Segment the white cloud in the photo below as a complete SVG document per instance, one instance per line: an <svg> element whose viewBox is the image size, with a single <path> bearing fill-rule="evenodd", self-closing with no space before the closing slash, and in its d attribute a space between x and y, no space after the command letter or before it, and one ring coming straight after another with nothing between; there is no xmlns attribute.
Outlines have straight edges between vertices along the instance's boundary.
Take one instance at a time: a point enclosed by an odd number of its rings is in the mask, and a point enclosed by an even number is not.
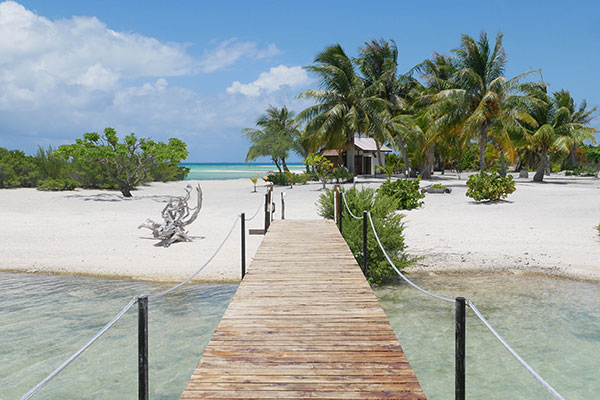
<svg viewBox="0 0 600 400"><path fill-rule="evenodd" d="M273 44L269 44L266 49L258 49L256 42L241 42L234 38L222 42L215 48L205 51L202 59L199 64L201 72L211 72L233 65L239 59L245 56L254 59L260 59L270 57L281 53L279 49Z"/></svg>
<svg viewBox="0 0 600 400"><path fill-rule="evenodd" d="M305 70L299 66L288 67L284 65L270 68L269 72L262 72L256 80L247 84L243 84L238 81L234 81L231 86L225 90L229 93L240 93L247 96L255 97L265 93L271 93L279 90L284 86L288 86L292 88L304 86L311 82L311 80Z"/></svg>

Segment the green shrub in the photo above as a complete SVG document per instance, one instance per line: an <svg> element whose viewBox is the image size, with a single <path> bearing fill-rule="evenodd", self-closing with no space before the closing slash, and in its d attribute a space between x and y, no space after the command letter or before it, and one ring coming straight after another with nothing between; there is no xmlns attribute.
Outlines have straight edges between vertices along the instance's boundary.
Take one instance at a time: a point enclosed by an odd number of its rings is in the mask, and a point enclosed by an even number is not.
<svg viewBox="0 0 600 400"><path fill-rule="evenodd" d="M362 215L364 210L370 211L372 216L375 227L384 247L399 270L410 264L410 260L405 253L405 245L403 232L404 226L403 221L404 215L396 213L396 201L388 196L378 195L374 189L366 188L359 190L352 188L344 192L345 197L349 207L355 215ZM374 284L384 283L396 277L396 273L390 265L379 247L373 234L369 222L367 247L368 251L368 269L367 274L369 281ZM358 263L362 265L363 237L363 221L351 218L344 205L342 218L343 235ZM318 212L324 218L333 219L333 208L334 190L327 189L321 195L317 203Z"/></svg>
<svg viewBox="0 0 600 400"><path fill-rule="evenodd" d="M590 166L578 166L574 168L572 169L574 170L568 170L565 172L566 176L576 176L591 177L595 177L597 172L595 168Z"/></svg>
<svg viewBox="0 0 600 400"><path fill-rule="evenodd" d="M432 184L430 187L430 188L435 189L444 189L445 191L446 187L446 186L442 184L436 183L438 184Z"/></svg>
<svg viewBox="0 0 600 400"><path fill-rule="evenodd" d="M44 179L60 179L65 177L69 164L66 159L55 154L55 150L50 146L45 149L38 145L38 150L35 157L35 161Z"/></svg>
<svg viewBox="0 0 600 400"><path fill-rule="evenodd" d="M308 174L298 174L287 171L285 172L278 172L269 174L263 178L265 181L270 182L278 186L285 186L295 184L305 184L310 180L311 176Z"/></svg>
<svg viewBox="0 0 600 400"><path fill-rule="evenodd" d="M336 183L340 184L341 183L351 182L354 178L354 174L350 172L347 168L343 166L340 166L333 169L333 175L336 180Z"/></svg>
<svg viewBox="0 0 600 400"><path fill-rule="evenodd" d="M498 172L494 171L489 174L483 171L470 176L467 182L468 189L465 195L477 201L496 201L505 198L516 190L514 181L511 175L501 176Z"/></svg>
<svg viewBox="0 0 600 400"><path fill-rule="evenodd" d="M42 181L38 184L37 189L43 191L63 191L74 190L78 186L77 182L71 179L67 178L62 178L56 179L50 178Z"/></svg>
<svg viewBox="0 0 600 400"><path fill-rule="evenodd" d="M191 170L187 167L181 166L174 162L166 162L164 163L159 163L151 166L148 173L147 181L162 182L177 181L184 180Z"/></svg>
<svg viewBox="0 0 600 400"><path fill-rule="evenodd" d="M35 162L34 158L30 156L26 156L24 152L17 150L10 150L0 147L0 188L29 187L35 187L40 178L41 173Z"/></svg>
<svg viewBox="0 0 600 400"><path fill-rule="evenodd" d="M420 179L411 180L407 179L399 179L393 182L389 180L383 182L378 190L378 195L390 197L396 201L396 208L406 210L417 208L423 204L422 200L425 196L425 194L421 193L419 189L420 185Z"/></svg>

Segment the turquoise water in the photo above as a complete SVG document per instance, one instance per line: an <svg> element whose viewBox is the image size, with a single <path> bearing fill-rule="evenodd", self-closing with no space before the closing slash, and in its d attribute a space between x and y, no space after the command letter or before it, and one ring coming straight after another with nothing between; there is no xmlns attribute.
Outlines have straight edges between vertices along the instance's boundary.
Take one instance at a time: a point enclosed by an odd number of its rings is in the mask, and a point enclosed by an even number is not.
<svg viewBox="0 0 600 400"><path fill-rule="evenodd" d="M39 382L86 342L124 306L135 294L161 291L171 285L166 284L121 280L81 277L0 273L0 399L18 399ZM168 296L149 301L149 327L150 395L152 399L173 399L179 397L238 285L220 282L219 284L190 284ZM36 395L34 399L137 399L137 306L133 306L120 321Z"/></svg>
<svg viewBox="0 0 600 400"><path fill-rule="evenodd" d="M185 180L224 180L231 179L248 178L257 176L261 178L266 175L270 171L277 171L277 167L273 164L246 164L242 163L212 164L190 163L180 165L190 168L190 173ZM303 164L287 164L291 172L304 172L305 168Z"/></svg>
<svg viewBox="0 0 600 400"><path fill-rule="evenodd" d="M600 381L597 377L600 364L600 285L539 277L492 275L415 276L416 282L429 289L451 297L460 294L474 301L485 316L518 352L567 399L600 399ZM18 399L84 343L137 293L158 291L170 285L136 281L81 277L0 273L0 399ZM152 399L175 399L180 395L231 298L238 284L189 284L171 296L149 302L150 353L150 387ZM447 400L454 397L454 306L428 297L405 284L375 288L376 293L429 399ZM136 399L137 393L137 311L135 306L103 337L36 395L35 399ZM476 318L472 312L467 312L467 399L552 399L550 395L517 363Z"/></svg>
<svg viewBox="0 0 600 400"><path fill-rule="evenodd" d="M460 295L473 301L480 311L513 348L557 390L567 399L600 399L600 380L597 375L600 368L600 285L541 277L493 275L467 276L463 275L417 276L414 281L426 288L452 298ZM429 399L454 399L454 305L431 298L404 284L377 288L376 293ZM471 310L467 310L467 399L553 399L502 346L480 322Z"/></svg>

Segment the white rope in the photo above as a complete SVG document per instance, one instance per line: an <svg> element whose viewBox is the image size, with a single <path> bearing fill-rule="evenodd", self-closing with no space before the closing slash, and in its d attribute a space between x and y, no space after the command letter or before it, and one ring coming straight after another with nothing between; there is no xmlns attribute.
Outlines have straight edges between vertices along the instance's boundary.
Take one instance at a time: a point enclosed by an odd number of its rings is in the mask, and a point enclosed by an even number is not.
<svg viewBox="0 0 600 400"><path fill-rule="evenodd" d="M517 360L544 388L554 396L554 398L561 400L565 400L563 396L562 396L549 384L522 358L516 352L499 334L483 316L476 307L471 301L467 300L466 303L483 323L490 331L500 342Z"/></svg>
<svg viewBox="0 0 600 400"><path fill-rule="evenodd" d="M414 283L410 280L403 274L399 270L392 261L382 244L375 229L371 214L369 213L367 214L375 237L384 255L390 264L399 276L412 286L425 294L441 300L454 303L456 300L439 295L435 294L424 289Z"/></svg>
<svg viewBox="0 0 600 400"><path fill-rule="evenodd" d="M156 294L148 295L148 299L161 297L172 292L178 288L189 282L201 272L214 258L219 252L230 236L238 222L241 216L236 216L235 220L232 226L227 234L224 239L212 255L208 258L206 262L191 275L187 279L172 287Z"/></svg>
<svg viewBox="0 0 600 400"><path fill-rule="evenodd" d="M362 220L364 217L365 216L358 217L352 213L352 212L349 207L348 203L345 197L344 192L341 192L342 198L348 212L352 217L358 220Z"/></svg>
<svg viewBox="0 0 600 400"><path fill-rule="evenodd" d="M256 217L261 209L263 208L263 204L261 203L252 217L244 219L246 220L244 221L250 221Z"/></svg>
<svg viewBox="0 0 600 400"><path fill-rule="evenodd" d="M28 400L64 369L88 348L98 339L122 317L137 301L137 297L131 300L122 310L93 337L82 347L77 351L50 374L33 388L22 397L21 400Z"/></svg>

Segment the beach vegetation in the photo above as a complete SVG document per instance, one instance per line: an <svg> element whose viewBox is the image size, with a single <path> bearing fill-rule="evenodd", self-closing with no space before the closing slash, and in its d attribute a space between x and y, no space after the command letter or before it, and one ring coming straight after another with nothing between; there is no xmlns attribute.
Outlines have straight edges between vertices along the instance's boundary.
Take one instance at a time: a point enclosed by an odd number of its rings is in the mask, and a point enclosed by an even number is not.
<svg viewBox="0 0 600 400"><path fill-rule="evenodd" d="M337 184L352 182L354 177L354 174L349 171L345 166L338 166L333 168L333 177L334 177Z"/></svg>
<svg viewBox="0 0 600 400"><path fill-rule="evenodd" d="M22 151L16 150L10 150L0 147L0 188L35 187L41 177L41 174L34 157L28 156Z"/></svg>
<svg viewBox="0 0 600 400"><path fill-rule="evenodd" d="M323 156L318 154L313 153L307 157L304 161L311 171L312 174L317 177L318 180L322 182L323 188L324 190L326 187L326 183L332 178L333 172L333 163Z"/></svg>
<svg viewBox="0 0 600 400"><path fill-rule="evenodd" d="M484 171L471 175L467 182L468 189L465 195L477 201L497 201L505 198L516 190L514 181L512 176L510 175L503 176L495 170L488 174Z"/></svg>
<svg viewBox="0 0 600 400"><path fill-rule="evenodd" d="M49 178L39 182L36 189L43 191L68 191L75 190L79 185L75 180L68 178Z"/></svg>
<svg viewBox="0 0 600 400"><path fill-rule="evenodd" d="M111 128L106 128L102 135L95 133L85 133L82 139L77 139L75 144L60 146L57 151L58 155L81 163L95 165L95 172L101 171L115 183L124 197L132 197L131 191L140 184L151 179L151 172L153 168L158 168L162 164L175 166L188 155L185 143L178 139L174 138L169 139L168 143L162 142L156 142L150 139L138 138L132 133L126 136L120 141L115 130ZM172 173L177 171L183 174L184 171L170 167L165 167Z"/></svg>
<svg viewBox="0 0 600 400"><path fill-rule="evenodd" d="M277 167L279 172L289 171L286 161L291 151L302 147L297 144L298 140L303 136L299 128L299 123L296 121L294 112L289 110L285 106L281 108L270 106L256 121L257 128L245 128L242 131L251 144L245 159L246 163L256 160L259 157L265 156L270 157L272 161Z"/></svg>
<svg viewBox="0 0 600 400"><path fill-rule="evenodd" d="M257 192L256 188L258 180L258 175L249 178L253 184L253 193L255 193Z"/></svg>
<svg viewBox="0 0 600 400"><path fill-rule="evenodd" d="M426 196L420 190L420 178L416 179L399 179L395 181L387 180L383 182L377 191L378 195L388 197L394 200L396 209L401 210L410 210L420 207L423 203L422 199Z"/></svg>
<svg viewBox="0 0 600 400"><path fill-rule="evenodd" d="M306 184L311 178L310 174L302 173L303 174L295 173L288 171L283 172L278 172L270 173L263 178L265 181L270 182L278 186L285 186L289 185L291 187L295 184Z"/></svg>
<svg viewBox="0 0 600 400"><path fill-rule="evenodd" d="M396 165L386 165L385 167L379 166L381 165L376 165L376 171L381 171L385 173L387 177L387 180L390 181L394 174L395 166Z"/></svg>
<svg viewBox="0 0 600 400"><path fill-rule="evenodd" d="M405 250L403 215L396 212L396 200L388 196L379 195L373 188L364 188L360 190L351 187L343 193L350 209L356 215L362 215L365 210L370 212L378 235L387 253L400 270L412 262ZM367 276L370 283L377 284L388 282L397 275L386 259L373 234L369 223L367 242L367 255L368 265ZM359 264L363 261L363 221L351 218L344 206L342 210L343 214L342 234ZM334 190L327 189L320 195L317 205L319 215L327 219L333 219L334 213L333 205L334 201Z"/></svg>

